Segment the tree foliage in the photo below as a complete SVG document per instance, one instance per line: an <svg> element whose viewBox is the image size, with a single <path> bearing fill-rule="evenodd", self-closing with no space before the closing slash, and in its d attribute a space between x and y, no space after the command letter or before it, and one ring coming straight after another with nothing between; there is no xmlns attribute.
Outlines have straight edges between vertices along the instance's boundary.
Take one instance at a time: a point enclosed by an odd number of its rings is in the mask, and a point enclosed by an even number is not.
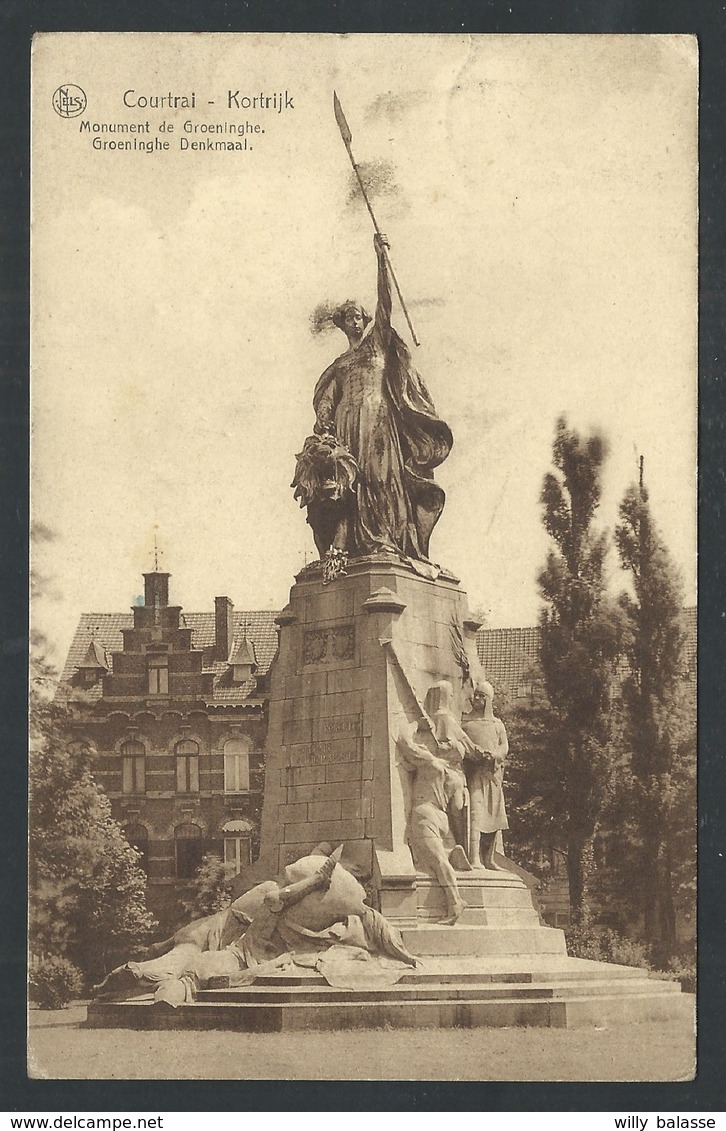
<svg viewBox="0 0 726 1131"><path fill-rule="evenodd" d="M601 476L608 445L599 433L582 437L559 419L553 449L554 472L546 474L541 495L544 525L554 542L538 580L545 604L540 619L542 633L540 659L547 697L552 711L552 740L558 751L551 767L551 780L561 790L560 807L566 842L571 909L576 922L586 917L588 909L588 885L593 869L593 844L609 785L613 760L611 703L623 621L616 604L607 595L604 573L608 534L595 528L595 518L601 495Z"/></svg>
<svg viewBox="0 0 726 1131"><path fill-rule="evenodd" d="M682 584L669 553L653 521L646 488L631 486L623 498L615 537L623 567L631 576L633 592L621 595L621 606L628 620L625 647L629 670L623 690L626 713L626 734L631 753L629 782L631 808L637 815L639 838L636 844L636 884L644 911L644 933L662 960L669 957L676 948L676 905L687 901L695 883L695 729L694 704L683 678L685 665Z"/></svg>
<svg viewBox="0 0 726 1131"><path fill-rule="evenodd" d="M31 690L29 776L29 884L30 906L29 937L31 950L38 955L66 955L92 979L105 974L113 957L124 956L144 943L156 923L146 908L146 877L139 864L140 854L128 844L118 823L112 818L109 800L92 776L90 750L77 743L69 743L70 717L54 701L52 672L44 661L36 659Z"/></svg>
<svg viewBox="0 0 726 1131"><path fill-rule="evenodd" d="M213 914L228 907L232 899L232 891L235 875L234 865L224 863L218 855L208 854L203 857L202 862L189 886L190 892L188 896L180 901L185 913L185 922Z"/></svg>
<svg viewBox="0 0 726 1131"><path fill-rule="evenodd" d="M525 700L508 700L505 693L497 696L498 713L506 719L509 742L509 752L506 769L507 806L516 817L506 835L507 854L543 881L550 877L553 850L564 847L561 814L566 768L556 730L557 719L541 686L541 681L535 681L532 696Z"/></svg>

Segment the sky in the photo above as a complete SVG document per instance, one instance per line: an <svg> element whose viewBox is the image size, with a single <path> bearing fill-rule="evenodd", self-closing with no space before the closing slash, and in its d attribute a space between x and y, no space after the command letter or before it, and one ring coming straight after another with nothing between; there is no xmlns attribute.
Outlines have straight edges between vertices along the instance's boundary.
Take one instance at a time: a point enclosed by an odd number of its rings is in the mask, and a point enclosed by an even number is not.
<svg viewBox="0 0 726 1131"><path fill-rule="evenodd" d="M228 594L237 608L282 608L297 571L316 556L311 534L290 490L296 454L313 425L312 394L318 376L347 345L340 331L313 332L310 315L320 304L354 298L374 307L376 269L370 217L351 189L352 170L331 109L334 88L348 118L355 157L375 177L372 201L421 345L410 349L440 413L455 434L452 454L435 474L448 499L431 541L431 558L454 572L490 628L536 623L540 605L536 579L549 547L538 500L559 414L581 432L600 428L610 443L598 523L613 530L619 502L643 458L654 516L682 574L686 603L696 601L697 50L691 37L104 34L37 36L33 56L32 203L32 455L33 569L39 580L33 620L62 662L81 612L126 611L143 588L140 573L153 567L156 537L174 602L193 612L212 608L214 595ZM234 134L185 133L185 121L193 126L251 123L247 152L182 151L179 138L236 140ZM132 134L92 133L93 124L146 123L149 140L169 141L169 151L94 150L92 140L128 139ZM61 118L53 108L53 91L70 82L86 92L87 109L77 118ZM195 92L195 109L125 106L125 101ZM237 91L240 99L281 94L287 109L227 106ZM614 591L625 584L613 552L609 569ZM394 324L410 343L403 314L394 304Z"/></svg>

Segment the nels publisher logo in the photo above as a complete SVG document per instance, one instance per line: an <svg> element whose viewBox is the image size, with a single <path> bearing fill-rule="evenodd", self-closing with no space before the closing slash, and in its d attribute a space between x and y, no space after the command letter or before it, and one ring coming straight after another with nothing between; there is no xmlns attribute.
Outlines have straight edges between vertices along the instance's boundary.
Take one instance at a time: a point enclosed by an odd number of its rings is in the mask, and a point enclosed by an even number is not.
<svg viewBox="0 0 726 1131"><path fill-rule="evenodd" d="M58 115L64 118L74 118L83 113L87 105L86 95L82 88L73 84L65 84L57 88L53 95L52 102L53 107Z"/></svg>

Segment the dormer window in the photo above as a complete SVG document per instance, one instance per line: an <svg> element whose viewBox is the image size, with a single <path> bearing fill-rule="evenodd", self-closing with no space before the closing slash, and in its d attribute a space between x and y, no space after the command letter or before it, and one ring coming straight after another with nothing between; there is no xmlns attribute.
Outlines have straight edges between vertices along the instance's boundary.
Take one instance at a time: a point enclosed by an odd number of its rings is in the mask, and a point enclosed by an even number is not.
<svg viewBox="0 0 726 1131"><path fill-rule="evenodd" d="M103 676L109 672L109 666L105 650L94 637L90 642L84 658L77 666L79 681L82 687L91 688L96 685Z"/></svg>
<svg viewBox="0 0 726 1131"><path fill-rule="evenodd" d="M233 683L244 683L252 678L258 667L253 643L247 639L246 634L234 641L228 660L228 664L231 670Z"/></svg>

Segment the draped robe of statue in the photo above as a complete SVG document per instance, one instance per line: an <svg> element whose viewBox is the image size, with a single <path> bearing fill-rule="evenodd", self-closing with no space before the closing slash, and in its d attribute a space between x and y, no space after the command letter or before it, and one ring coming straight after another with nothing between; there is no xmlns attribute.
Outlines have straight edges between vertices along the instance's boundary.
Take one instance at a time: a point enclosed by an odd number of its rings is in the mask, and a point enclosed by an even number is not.
<svg viewBox="0 0 726 1131"><path fill-rule="evenodd" d="M413 365L409 349L391 325L391 287L385 252L378 247L378 299L376 313L359 342L335 360L318 381L313 400L316 417L315 433L333 432L357 461L359 471L354 487L355 509L348 526L348 552L352 557L382 551L395 552L415 562L428 562L429 537L444 507L444 492L433 480L433 470L448 456L453 440L448 426L439 418L425 384Z"/></svg>

